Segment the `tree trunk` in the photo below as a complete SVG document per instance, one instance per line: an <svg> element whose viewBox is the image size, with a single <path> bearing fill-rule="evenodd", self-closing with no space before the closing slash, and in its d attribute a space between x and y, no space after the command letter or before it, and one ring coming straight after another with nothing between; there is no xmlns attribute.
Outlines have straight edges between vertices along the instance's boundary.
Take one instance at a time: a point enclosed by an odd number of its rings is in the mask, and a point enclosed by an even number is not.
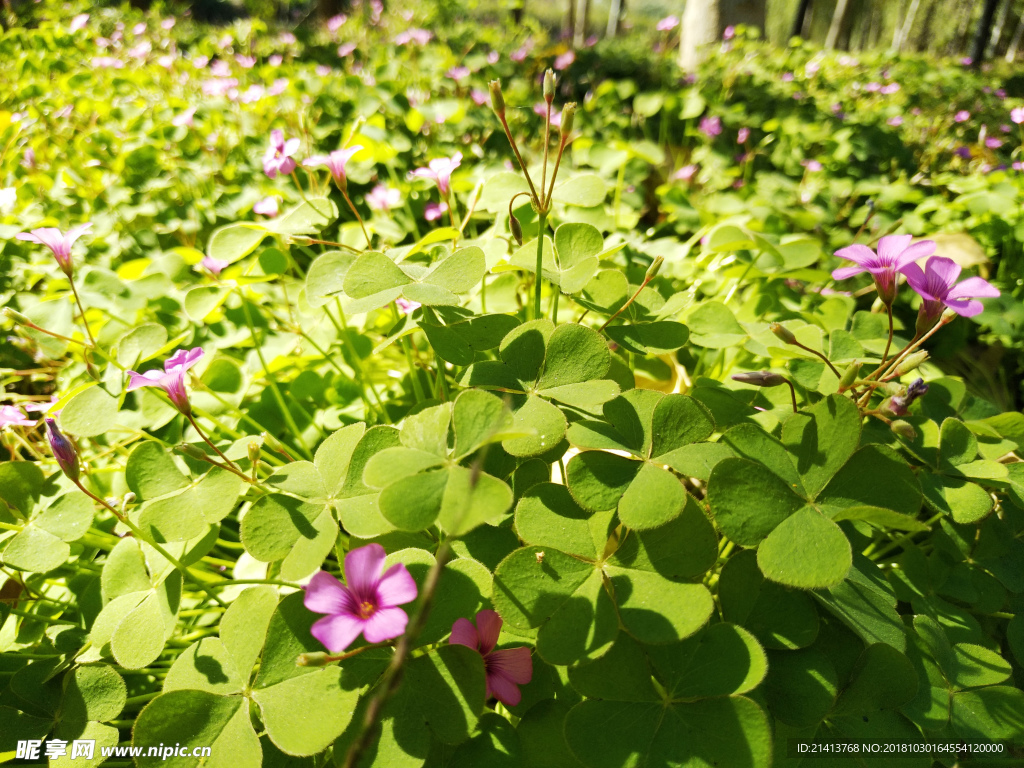
<svg viewBox="0 0 1024 768"><path fill-rule="evenodd" d="M838 0L826 39L824 48L829 49L834 49L838 39L849 2L849 0Z"/></svg>
<svg viewBox="0 0 1024 768"><path fill-rule="evenodd" d="M799 0L799 2L791 33L791 37L804 37L804 29L806 25L809 7L810 7L810 0Z"/></svg>
<svg viewBox="0 0 1024 768"><path fill-rule="evenodd" d="M978 22L974 37L970 54L973 68L979 68L984 58L987 43L990 37L994 18L999 0L984 0L981 17Z"/></svg>
<svg viewBox="0 0 1024 768"><path fill-rule="evenodd" d="M1024 38L1024 13L1018 24L1007 50L1005 58L1007 62L1013 63L1014 62L1021 43Z"/></svg>
<svg viewBox="0 0 1024 768"><path fill-rule="evenodd" d="M766 0L687 0L682 18L679 63L684 70L692 71L705 57L709 46L721 40L725 29L730 26L747 25L764 30Z"/></svg>
<svg viewBox="0 0 1024 768"><path fill-rule="evenodd" d="M913 25L920 6L920 0L912 0L902 25L899 28L898 35L894 43L893 49L898 53L901 52L913 28Z"/></svg>
<svg viewBox="0 0 1024 768"><path fill-rule="evenodd" d="M986 58L990 58L995 55L996 51L1009 15L1014 0L1003 0L991 32L986 52Z"/></svg>
<svg viewBox="0 0 1024 768"><path fill-rule="evenodd" d="M587 24L589 13L590 0L576 0L575 25L573 39L573 44L575 48L581 48L585 43L587 32Z"/></svg>
<svg viewBox="0 0 1024 768"><path fill-rule="evenodd" d="M618 28L622 10L622 0L611 0L607 26L606 31L606 37L613 38L617 36Z"/></svg>

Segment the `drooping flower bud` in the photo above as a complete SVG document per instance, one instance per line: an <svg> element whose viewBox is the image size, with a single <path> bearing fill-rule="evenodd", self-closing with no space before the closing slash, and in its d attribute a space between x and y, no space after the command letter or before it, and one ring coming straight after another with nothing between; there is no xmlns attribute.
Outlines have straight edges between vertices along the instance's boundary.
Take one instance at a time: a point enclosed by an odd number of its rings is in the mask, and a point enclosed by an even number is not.
<svg viewBox="0 0 1024 768"><path fill-rule="evenodd" d="M77 481L80 475L80 464L76 448L68 438L61 433L53 417L46 417L46 422L48 429L48 439L53 455L64 474L73 481Z"/></svg>
<svg viewBox="0 0 1024 768"><path fill-rule="evenodd" d="M904 360L899 363L895 370L896 375L901 376L906 374L918 368L929 356L928 350L920 350L906 357Z"/></svg>
<svg viewBox="0 0 1024 768"><path fill-rule="evenodd" d="M905 438L909 440L914 440L917 436L917 432L911 424L903 420L898 419L891 422L890 427L892 432L897 435Z"/></svg>
<svg viewBox="0 0 1024 768"><path fill-rule="evenodd" d="M560 124L560 141L563 146L568 143L573 127L574 117L577 106L575 102L564 105L562 110Z"/></svg>
<svg viewBox="0 0 1024 768"><path fill-rule="evenodd" d="M656 257L648 268L645 275L645 282L649 282L651 280L657 275L664 263L664 257L660 255Z"/></svg>
<svg viewBox="0 0 1024 768"><path fill-rule="evenodd" d="M505 115L505 104L501 87L500 80L493 80L489 82L489 87L492 107L496 114L502 117Z"/></svg>
<svg viewBox="0 0 1024 768"><path fill-rule="evenodd" d="M862 362L854 362L844 371L838 386L838 392L842 393L851 388L857 379L862 366Z"/></svg>
<svg viewBox="0 0 1024 768"><path fill-rule="evenodd" d="M749 385L764 387L772 387L781 385L787 382L786 378L779 374L763 370L758 372L746 372L732 375L732 379Z"/></svg>
<svg viewBox="0 0 1024 768"><path fill-rule="evenodd" d="M553 101L556 81L556 77L554 71L551 69L547 69L544 74L543 81L543 97L549 104Z"/></svg>
<svg viewBox="0 0 1024 768"><path fill-rule="evenodd" d="M796 338L794 333L780 324L781 323L770 323L770 331L778 338L786 344L791 345L796 343Z"/></svg>
<svg viewBox="0 0 1024 768"><path fill-rule="evenodd" d="M509 227L512 234L518 245L522 246L524 241L523 231L520 223L510 208L509 213Z"/></svg>

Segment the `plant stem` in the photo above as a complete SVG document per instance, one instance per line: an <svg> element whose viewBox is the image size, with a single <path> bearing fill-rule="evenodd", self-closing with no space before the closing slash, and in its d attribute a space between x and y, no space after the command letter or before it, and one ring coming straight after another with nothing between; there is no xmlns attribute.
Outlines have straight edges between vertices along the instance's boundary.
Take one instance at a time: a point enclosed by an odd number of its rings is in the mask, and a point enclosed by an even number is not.
<svg viewBox="0 0 1024 768"><path fill-rule="evenodd" d="M543 202L539 196L533 183L521 154L509 128L504 114L498 114L499 118L518 162L523 172L527 182L530 188L533 199L538 206L542 206Z"/></svg>
<svg viewBox="0 0 1024 768"><path fill-rule="evenodd" d="M349 196L346 190L340 187L343 196L356 218L361 227L363 233L367 243L368 248L372 249L372 242L361 216Z"/></svg>
<svg viewBox="0 0 1024 768"><path fill-rule="evenodd" d="M611 316L599 329L599 331L603 331L608 325L624 311L635 301L639 294L648 284L653 277L645 277L644 281L637 290L624 305Z"/></svg>
<svg viewBox="0 0 1024 768"><path fill-rule="evenodd" d="M207 436L199 426L194 418L190 413L185 416L200 436L215 452L224 462L224 464L214 464L237 475L247 482L254 483L258 481L252 480L233 463Z"/></svg>
<svg viewBox="0 0 1024 768"><path fill-rule="evenodd" d="M547 217L547 211L544 210L538 214L538 240L536 262L536 276L534 310L534 319L540 319L542 315L541 297L542 289L543 249Z"/></svg>

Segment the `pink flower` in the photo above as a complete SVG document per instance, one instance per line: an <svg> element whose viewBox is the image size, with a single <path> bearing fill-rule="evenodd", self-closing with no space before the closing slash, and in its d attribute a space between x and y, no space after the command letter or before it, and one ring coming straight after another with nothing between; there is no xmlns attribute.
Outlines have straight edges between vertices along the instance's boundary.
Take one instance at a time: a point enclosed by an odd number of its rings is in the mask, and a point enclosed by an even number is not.
<svg viewBox="0 0 1024 768"><path fill-rule="evenodd" d="M737 144L745 144L749 138L750 134L750 129L746 127L742 127L738 130L737 137Z"/></svg>
<svg viewBox="0 0 1024 768"><path fill-rule="evenodd" d="M273 54L268 57L268 64L273 67L279 67L283 62L283 55L279 54Z"/></svg>
<svg viewBox="0 0 1024 768"><path fill-rule="evenodd" d="M284 92L287 88L289 81L287 78L277 78L268 90L268 94L272 96L278 95Z"/></svg>
<svg viewBox="0 0 1024 768"><path fill-rule="evenodd" d="M347 148L333 151L328 155L315 155L302 162L305 167L326 167L330 170L332 177L338 186L343 189L347 189L346 164L354 155L363 149L363 145L354 145Z"/></svg>
<svg viewBox="0 0 1024 768"><path fill-rule="evenodd" d="M575 51L569 50L555 58L553 65L554 70L563 71L574 63L576 56Z"/></svg>
<svg viewBox="0 0 1024 768"><path fill-rule="evenodd" d="M1013 123L1018 124L1024 124L1024 106L1015 108L1010 111L1010 118Z"/></svg>
<svg viewBox="0 0 1024 768"><path fill-rule="evenodd" d="M283 132L278 129L273 129L270 136L270 144L263 158L263 168L266 175L273 179L278 174L288 175L296 169L296 163L291 157L299 149L300 141L297 137L285 141Z"/></svg>
<svg viewBox="0 0 1024 768"><path fill-rule="evenodd" d="M394 39L394 43L400 46L408 44L410 42L414 42L422 46L429 42L432 38L433 34L427 30L417 28L413 28L399 33Z"/></svg>
<svg viewBox="0 0 1024 768"><path fill-rule="evenodd" d="M53 228L38 228L27 233L17 233L17 239L36 243L48 247L52 252L62 271L70 277L73 271L73 264L71 258L71 248L76 240L91 229L93 223L86 223L70 228L66 234L61 233L59 229Z"/></svg>
<svg viewBox="0 0 1024 768"><path fill-rule="evenodd" d="M161 21L160 27L167 31L171 30L176 24L176 19L172 17L168 17Z"/></svg>
<svg viewBox="0 0 1024 768"><path fill-rule="evenodd" d="M1014 162L1011 166L1013 170L1022 171L1024 171L1024 162Z"/></svg>
<svg viewBox="0 0 1024 768"><path fill-rule="evenodd" d="M493 50L488 53L487 62L492 65L496 64L500 59L500 55L497 51Z"/></svg>
<svg viewBox="0 0 1024 768"><path fill-rule="evenodd" d="M194 115L196 111L197 107L192 107L187 110L175 116L172 120L172 125L177 127L186 126L194 126Z"/></svg>
<svg viewBox="0 0 1024 768"><path fill-rule="evenodd" d="M507 706L514 706L521 701L521 693L518 686L528 684L532 678L532 656L528 647L495 650L503 621L494 610L481 610L476 615L476 627L466 618L457 619L453 625L449 643L462 645L478 651L483 659L486 677L486 698L493 697Z"/></svg>
<svg viewBox="0 0 1024 768"><path fill-rule="evenodd" d="M833 270L832 277L836 280L843 280L863 272L869 272L873 277L879 296L885 304L890 305L895 298L896 290L896 273L902 270L908 265L935 252L936 245L933 241L924 240L911 244L913 237L909 235L891 235L880 238L877 254L865 245L855 244L834 252L836 256L854 262L854 266L842 267Z"/></svg>
<svg viewBox="0 0 1024 768"><path fill-rule="evenodd" d="M344 651L361 633L368 643L378 643L400 636L405 630L408 620L407 614L399 606L413 601L417 595L417 586L403 564L397 564L384 572L385 549L379 544L371 544L349 551L345 557L344 572L346 585L324 570L315 574L305 588L304 604L309 610L327 615L313 623L310 633L332 653Z"/></svg>
<svg viewBox="0 0 1024 768"><path fill-rule="evenodd" d="M488 103L489 97L487 93L479 89L471 89L470 96L473 102L478 106L482 106Z"/></svg>
<svg viewBox="0 0 1024 768"><path fill-rule="evenodd" d="M144 387L154 386L162 388L179 411L187 417L191 417L191 409L184 383L185 373L203 357L204 351L200 346L188 351L181 348L165 361L164 371L151 370L141 374L134 371L128 371L129 377L127 391L132 391Z"/></svg>
<svg viewBox="0 0 1024 768"><path fill-rule="evenodd" d="M429 222L439 220L447 211L449 206L445 203L440 203L428 202L424 208L424 219Z"/></svg>
<svg viewBox="0 0 1024 768"><path fill-rule="evenodd" d="M141 35L145 33L147 29L146 24L143 22L135 24L132 30L134 35Z"/></svg>
<svg viewBox="0 0 1024 768"><path fill-rule="evenodd" d="M207 255L200 261L200 266L215 276L219 276L224 269L230 265L230 262L226 260L217 259Z"/></svg>
<svg viewBox="0 0 1024 768"><path fill-rule="evenodd" d="M536 114L542 117L545 117L547 110L546 102L539 102L534 105L533 110ZM561 112L553 112L551 118L551 126L557 128L561 126Z"/></svg>
<svg viewBox="0 0 1024 768"><path fill-rule="evenodd" d="M17 406L13 405L4 405L0 407L0 430L10 426L34 426L35 422L27 418Z"/></svg>
<svg viewBox="0 0 1024 768"><path fill-rule="evenodd" d="M74 16L69 25L69 31L75 32L83 28L88 24L90 17L89 13L85 13Z"/></svg>
<svg viewBox="0 0 1024 768"><path fill-rule="evenodd" d="M402 313L408 315L416 309L422 306L421 303L402 298L396 298L395 304Z"/></svg>
<svg viewBox="0 0 1024 768"><path fill-rule="evenodd" d="M457 152L450 158L438 158L430 161L427 167L419 167L410 174L414 177L432 180L436 183L443 197L447 197L450 191L450 179L452 174L460 165L463 156L461 152Z"/></svg>
<svg viewBox="0 0 1024 768"><path fill-rule="evenodd" d="M903 118L899 115L891 117L887 120L887 124L892 127L899 127L903 122Z"/></svg>
<svg viewBox="0 0 1024 768"><path fill-rule="evenodd" d="M673 15L671 15L662 19L657 23L656 28L659 31L669 31L675 28L679 25L679 18Z"/></svg>
<svg viewBox="0 0 1024 768"><path fill-rule="evenodd" d="M994 137L990 137L985 140L985 144L987 148L993 149L997 149L1001 147L1003 143L1002 141Z"/></svg>
<svg viewBox="0 0 1024 768"><path fill-rule="evenodd" d="M787 72L782 75L780 79L784 82L790 82L794 80L794 74L791 72Z"/></svg>
<svg viewBox="0 0 1024 768"><path fill-rule="evenodd" d="M456 81L457 83L469 76L470 72L469 68L464 66L457 66L449 69L446 73L447 77Z"/></svg>
<svg viewBox="0 0 1024 768"><path fill-rule="evenodd" d="M700 131L710 138L720 135L722 132L722 122L720 117L716 116L706 116L701 119L699 126Z"/></svg>
<svg viewBox="0 0 1024 768"><path fill-rule="evenodd" d="M727 41L732 39L735 35L735 27L731 25L726 27L723 33L723 40Z"/></svg>
<svg viewBox="0 0 1024 768"><path fill-rule="evenodd" d="M272 217L277 217L279 210L277 197L271 196L257 201L253 206L253 212L257 214Z"/></svg>
<svg viewBox="0 0 1024 768"><path fill-rule="evenodd" d="M677 180L688 181L692 180L699 170L698 166L694 164L690 164L682 167L675 172L672 176L672 180Z"/></svg>
<svg viewBox="0 0 1024 768"><path fill-rule="evenodd" d="M969 277L958 284L956 282L962 268L951 259L944 257L933 256L926 262L924 271L917 263L906 264L901 270L912 289L924 299L920 312L931 321L937 320L946 306L962 316L967 317L975 316L983 311L983 305L975 298L994 298L1000 295L999 290L980 277Z"/></svg>
<svg viewBox="0 0 1024 768"><path fill-rule="evenodd" d="M337 50L337 54L339 58L344 58L350 55L354 51L356 50L356 44L350 42L339 45Z"/></svg>
<svg viewBox="0 0 1024 768"><path fill-rule="evenodd" d="M238 65L244 69L249 69L254 67L256 63L255 57L240 54L236 54L235 59Z"/></svg>
<svg viewBox="0 0 1024 768"><path fill-rule="evenodd" d="M322 77L326 77L330 75L332 71L331 67L327 65L320 64L315 67L315 71L318 76Z"/></svg>
<svg viewBox="0 0 1024 768"><path fill-rule="evenodd" d="M368 206L373 210L384 211L388 211L400 204L401 200L401 195L398 189L387 187L381 184L374 187L364 198Z"/></svg>
<svg viewBox="0 0 1024 768"><path fill-rule="evenodd" d="M528 38L519 49L513 52L510 56L511 60L517 63L524 61L525 59L533 49L534 45L532 38Z"/></svg>
<svg viewBox="0 0 1024 768"><path fill-rule="evenodd" d="M966 110L959 110L954 116L954 121L958 123L963 123L970 119L970 112Z"/></svg>
<svg viewBox="0 0 1024 768"><path fill-rule="evenodd" d="M900 84L896 83L889 83L880 89L881 94L890 95L897 92L901 90Z"/></svg>
<svg viewBox="0 0 1024 768"><path fill-rule="evenodd" d="M815 159L807 159L800 162L809 172L817 172L822 171L823 167L821 163Z"/></svg>
<svg viewBox="0 0 1024 768"><path fill-rule="evenodd" d="M343 26L347 20L347 16L344 14L338 14L327 20L326 25L331 34L335 32Z"/></svg>

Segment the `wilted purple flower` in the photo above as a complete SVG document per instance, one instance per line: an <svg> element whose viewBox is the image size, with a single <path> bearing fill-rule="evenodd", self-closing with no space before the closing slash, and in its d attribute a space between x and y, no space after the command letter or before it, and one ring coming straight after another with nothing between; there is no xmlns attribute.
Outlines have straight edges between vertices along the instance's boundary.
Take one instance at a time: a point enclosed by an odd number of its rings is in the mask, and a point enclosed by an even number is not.
<svg viewBox="0 0 1024 768"><path fill-rule="evenodd" d="M165 363L164 371L151 370L141 374L134 371L128 371L129 377L128 391L133 391L142 387L155 386L162 388L176 408L185 416L191 416L191 409L184 383L185 373L201 359L204 354L202 347L196 347L191 350L178 349Z"/></svg>
<svg viewBox="0 0 1024 768"><path fill-rule="evenodd" d="M957 280L962 268L950 258L933 256L926 262L924 270L916 263L908 264L901 269L912 289L924 299L920 312L932 321L937 320L946 306L963 317L972 317L983 311L983 304L976 298L994 298L1000 295L999 290L980 277L969 277L957 284Z"/></svg>
<svg viewBox="0 0 1024 768"><path fill-rule="evenodd" d="M503 621L494 610L481 610L476 615L476 626L466 618L458 618L453 625L449 643L462 645L478 651L483 658L486 677L486 699L493 697L506 706L516 706L521 700L521 693L518 686L528 684L532 678L532 656L528 647L494 650L498 640Z"/></svg>
<svg viewBox="0 0 1024 768"><path fill-rule="evenodd" d="M219 276L224 269L230 265L230 262L226 260L217 259L207 255L200 261L200 266L215 276Z"/></svg>
<svg viewBox="0 0 1024 768"><path fill-rule="evenodd" d="M710 138L720 135L722 132L722 121L720 117L716 116L706 116L701 119L699 126L700 131Z"/></svg>
<svg viewBox="0 0 1024 768"><path fill-rule="evenodd" d="M52 452L62 472L69 478L75 482L80 476L80 467L78 454L76 448L67 437L63 435L57 426L56 421L51 417L45 418L48 429L48 440Z"/></svg>
<svg viewBox="0 0 1024 768"><path fill-rule="evenodd" d="M401 195L399 190L394 188L390 188L382 184L378 184L369 193L365 195L365 201L372 210L384 211L388 211L400 204L401 200Z"/></svg>
<svg viewBox="0 0 1024 768"><path fill-rule="evenodd" d="M328 168L334 181L343 190L347 189L346 164L354 155L363 149L363 145L354 145L346 148L332 151L329 155L322 155L312 156L303 162L304 167L312 167L323 166Z"/></svg>
<svg viewBox="0 0 1024 768"><path fill-rule="evenodd" d="M445 203L441 203L427 202L424 208L424 219L429 222L439 220L447 211L449 206Z"/></svg>
<svg viewBox="0 0 1024 768"><path fill-rule="evenodd" d="M569 50L556 57L553 64L553 68L558 71L561 71L566 69L574 63L576 56L575 51Z"/></svg>
<svg viewBox="0 0 1024 768"><path fill-rule="evenodd" d="M742 127L738 130L737 137L737 144L745 144L749 138L750 134L750 129L746 127Z"/></svg>
<svg viewBox="0 0 1024 768"><path fill-rule="evenodd" d="M52 252L62 271L70 278L73 272L73 263L71 257L71 249L76 240L91 229L93 223L86 223L70 228L66 234L61 233L58 228L38 228L27 233L17 233L17 239L36 243L48 247Z"/></svg>
<svg viewBox="0 0 1024 768"><path fill-rule="evenodd" d="M935 252L936 245L934 241L924 240L911 244L913 239L912 235L890 235L880 238L877 254L865 245L855 244L836 251L834 255L854 262L855 266L837 268L831 273L834 280L843 280L863 272L869 272L873 277L879 296L886 305L891 305L895 298L897 273L910 264Z"/></svg>
<svg viewBox="0 0 1024 768"><path fill-rule="evenodd" d="M315 574L305 588L304 604L309 610L327 615L312 624L310 633L332 653L344 651L361 633L369 643L378 643L398 637L404 632L408 622L408 616L399 606L415 600L418 588L405 566L399 563L384 572L385 550L380 544L371 544L349 551L345 557L344 572L346 585L324 570Z"/></svg>
<svg viewBox="0 0 1024 768"><path fill-rule="evenodd" d="M427 167L419 167L411 173L413 177L429 179L436 183L443 197L447 197L450 191L450 179L452 174L460 165L463 156L461 152L457 152L450 158L438 158L430 161Z"/></svg>
<svg viewBox="0 0 1024 768"><path fill-rule="evenodd" d="M73 17L69 25L69 31L75 32L83 28L88 24L90 17L89 13L82 13Z"/></svg>
<svg viewBox="0 0 1024 768"><path fill-rule="evenodd" d="M283 132L278 129L273 129L270 135L270 143L263 159L263 168L266 175L273 180L279 173L286 175L292 173L296 167L296 163L291 157L299 149L300 141L297 137L285 141Z"/></svg>
<svg viewBox="0 0 1024 768"><path fill-rule="evenodd" d="M27 418L20 408L14 405L2 405L0 408L0 430L10 426L34 426L35 422Z"/></svg>
<svg viewBox="0 0 1024 768"><path fill-rule="evenodd" d="M278 200L275 196L270 196L257 201L253 206L253 212L257 214L272 217L276 217L279 211Z"/></svg>
<svg viewBox="0 0 1024 768"><path fill-rule="evenodd" d="M954 116L954 121L958 123L962 123L968 121L971 116L969 111L965 110L961 110L956 112Z"/></svg>
<svg viewBox="0 0 1024 768"><path fill-rule="evenodd" d="M887 404L889 410L896 416L902 416L907 414L910 405L917 399L927 393L929 386L924 383L923 379L918 378L909 385L905 393L891 397Z"/></svg>
<svg viewBox="0 0 1024 768"><path fill-rule="evenodd" d="M679 17L671 15L662 19L657 23L656 28L659 31L669 31L675 28L679 25Z"/></svg>

